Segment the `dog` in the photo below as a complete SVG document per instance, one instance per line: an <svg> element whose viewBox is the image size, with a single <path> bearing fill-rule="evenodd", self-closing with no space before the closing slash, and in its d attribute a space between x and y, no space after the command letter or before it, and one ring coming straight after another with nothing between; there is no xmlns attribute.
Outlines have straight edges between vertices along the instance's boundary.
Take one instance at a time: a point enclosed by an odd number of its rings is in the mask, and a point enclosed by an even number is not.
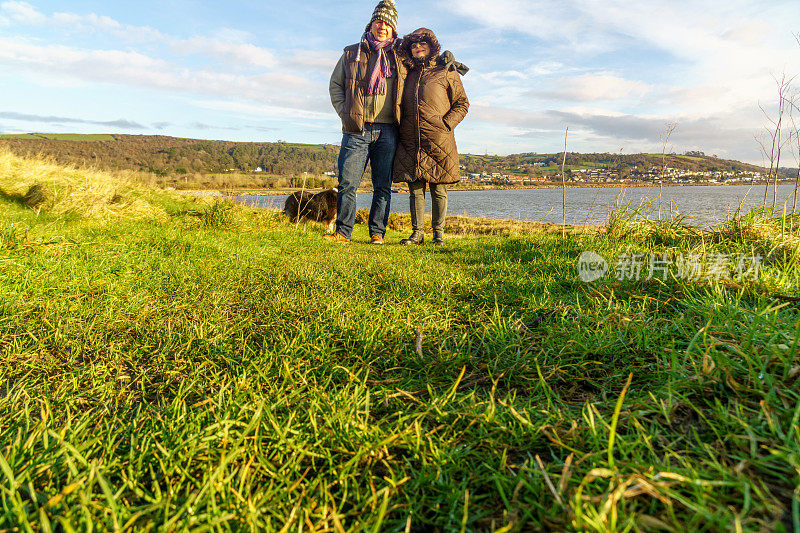
<svg viewBox="0 0 800 533"><path fill-rule="evenodd" d="M292 222L298 222L298 218L310 220L322 223L326 225L329 233L333 233L337 212L337 198L338 188L333 188L314 194L307 191L298 191L292 194L286 199L283 211L289 217Z"/></svg>

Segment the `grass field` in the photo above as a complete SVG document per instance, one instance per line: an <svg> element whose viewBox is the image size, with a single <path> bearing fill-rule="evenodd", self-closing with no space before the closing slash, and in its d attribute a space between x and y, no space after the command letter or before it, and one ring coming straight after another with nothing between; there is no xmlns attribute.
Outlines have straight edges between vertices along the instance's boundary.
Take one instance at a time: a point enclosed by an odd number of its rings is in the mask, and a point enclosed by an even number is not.
<svg viewBox="0 0 800 533"><path fill-rule="evenodd" d="M198 531L791 531L800 528L800 365L798 361L798 220L754 214L702 234L675 221L641 223L622 213L603 229L567 235L531 227L514 227L502 236L475 235L477 223L452 227L445 247L369 246L365 227L357 226L352 245L323 243L319 225L291 225L278 213L252 210L226 203L185 199L124 181L0 155L0 531ZM624 253L763 255L758 279L715 282L675 280L580 282L577 257L587 249L609 258ZM53 197L36 208L24 206L27 189L43 179ZM395 244L407 229L399 226L386 239Z"/></svg>
<svg viewBox="0 0 800 533"><path fill-rule="evenodd" d="M653 154L646 154L653 157L661 158L664 157L675 159L680 159L689 161L698 162L706 161L711 157L704 157L690 156L679 154L669 154L651 153Z"/></svg>
<svg viewBox="0 0 800 533"><path fill-rule="evenodd" d="M597 163L587 162L579 165L565 165L565 170L596 169L604 169L608 167L608 165L603 163ZM539 167L542 172L550 173L560 179L561 165L549 165L551 166ZM501 171L506 174L517 175L524 175L527 173L517 169L507 168Z"/></svg>
<svg viewBox="0 0 800 533"><path fill-rule="evenodd" d="M607 168L607 165L600 163L584 163L586 164L574 165L565 165L565 170L588 169L602 169ZM559 165L552 165L539 168L544 172L557 174L560 179L561 166Z"/></svg>

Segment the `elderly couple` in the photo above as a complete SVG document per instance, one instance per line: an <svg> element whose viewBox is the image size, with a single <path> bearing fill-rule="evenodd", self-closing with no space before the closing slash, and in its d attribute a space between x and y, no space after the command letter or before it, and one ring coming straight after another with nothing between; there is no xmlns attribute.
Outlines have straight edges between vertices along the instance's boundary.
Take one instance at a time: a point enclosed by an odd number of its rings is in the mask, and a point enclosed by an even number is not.
<svg viewBox="0 0 800 533"><path fill-rule="evenodd" d="M355 219L356 194L367 164L371 163L373 195L368 224L372 244L383 244L389 213L392 181L409 183L410 207L413 233L400 244L418 245L424 242L425 189L428 184L432 198L433 244L442 244L447 202L446 184L459 181L460 171L453 130L467 114L469 103L459 77L469 69L455 62L449 51L439 56L440 46L433 32L423 27L399 40L397 32L397 10L393 0L380 0L360 43L346 47L331 77L330 94L333 105L342 122L344 133L338 161L339 183L337 198L336 232L324 237L333 242L349 243Z"/></svg>

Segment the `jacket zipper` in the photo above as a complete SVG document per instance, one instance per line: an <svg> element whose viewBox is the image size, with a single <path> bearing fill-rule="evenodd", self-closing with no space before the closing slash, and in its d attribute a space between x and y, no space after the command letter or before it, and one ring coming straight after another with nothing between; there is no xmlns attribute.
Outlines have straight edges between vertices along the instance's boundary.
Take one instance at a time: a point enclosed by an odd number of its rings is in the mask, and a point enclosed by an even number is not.
<svg viewBox="0 0 800 533"><path fill-rule="evenodd" d="M423 62L415 89L416 101L417 129L417 150L416 157L415 180L418 178L421 173L421 164L420 160L421 146L421 130L420 107L420 93L421 81L425 71L425 67Z"/></svg>

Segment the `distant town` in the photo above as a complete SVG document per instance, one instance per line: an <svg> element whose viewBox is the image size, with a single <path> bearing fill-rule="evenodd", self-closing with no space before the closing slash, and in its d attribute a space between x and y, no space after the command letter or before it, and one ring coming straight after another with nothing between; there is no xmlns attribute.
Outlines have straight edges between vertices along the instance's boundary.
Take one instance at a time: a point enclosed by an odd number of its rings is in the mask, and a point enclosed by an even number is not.
<svg viewBox="0 0 800 533"><path fill-rule="evenodd" d="M760 171L742 170L720 171L692 171L668 167L664 168L653 167L641 168L635 166L621 178L619 171L608 169L592 169L582 168L565 171L564 180L569 183L585 183L589 184L606 183L652 183L687 184L701 183L706 184L748 184L762 182L767 176ZM479 173L462 174L462 181L466 183L497 184L517 185L521 186L552 182L561 179L560 175L525 175L483 172ZM533 165L542 166L535 162Z"/></svg>

